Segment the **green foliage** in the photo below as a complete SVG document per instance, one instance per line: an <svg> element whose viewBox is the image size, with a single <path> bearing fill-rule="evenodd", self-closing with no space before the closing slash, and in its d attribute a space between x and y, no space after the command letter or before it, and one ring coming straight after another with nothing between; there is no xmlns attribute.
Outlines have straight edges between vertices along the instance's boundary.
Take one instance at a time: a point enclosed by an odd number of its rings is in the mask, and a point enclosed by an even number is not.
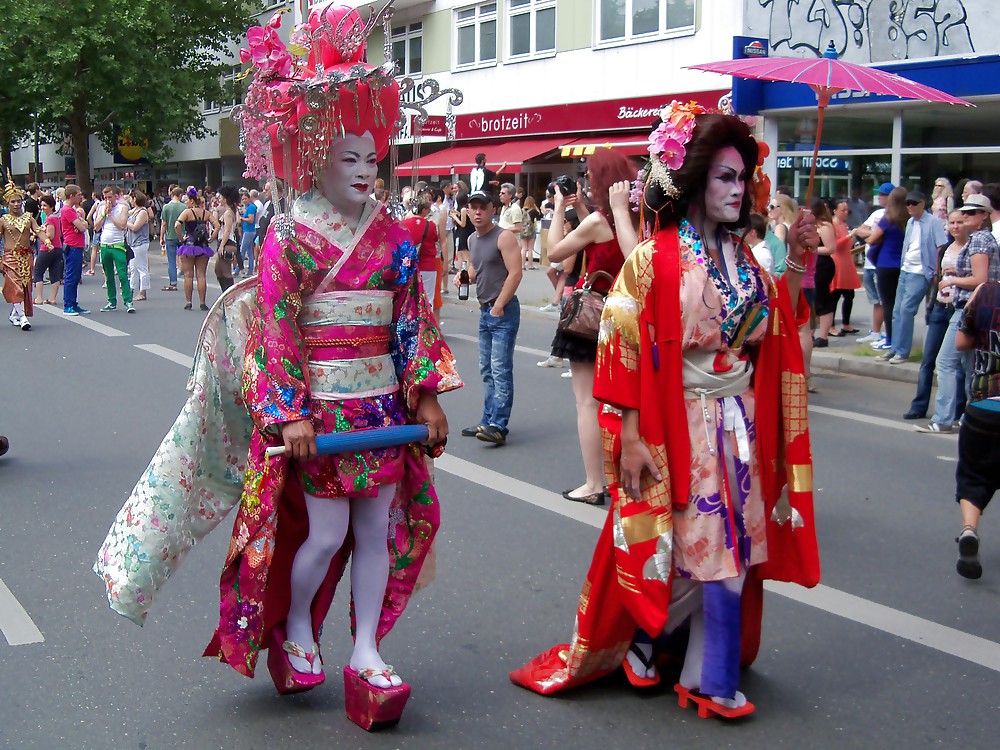
<svg viewBox="0 0 1000 750"><path fill-rule="evenodd" d="M245 0L53 0L47 3L12 3L6 8L4 23L0 25L0 70L5 71L5 100L0 106L0 129L19 134L30 128L31 112L37 112L51 139L62 141L62 133L70 132L79 144L81 136L96 133L107 148L114 146L115 126L130 132L133 142L145 142L147 153L153 162L169 156L168 140L184 141L207 134L200 102L218 100L222 95L220 77L230 58L261 3Z"/></svg>

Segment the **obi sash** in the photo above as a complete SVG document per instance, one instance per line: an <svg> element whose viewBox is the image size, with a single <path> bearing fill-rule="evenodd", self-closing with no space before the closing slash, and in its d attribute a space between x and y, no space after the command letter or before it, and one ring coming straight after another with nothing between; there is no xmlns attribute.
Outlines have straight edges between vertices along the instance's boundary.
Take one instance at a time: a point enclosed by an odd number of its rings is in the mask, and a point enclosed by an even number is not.
<svg viewBox="0 0 1000 750"><path fill-rule="evenodd" d="M325 400L339 400L371 397L395 392L398 388L396 372L389 350L392 332L393 292L379 290L325 292L314 295L304 302L298 320L309 354L306 366L311 398Z"/></svg>

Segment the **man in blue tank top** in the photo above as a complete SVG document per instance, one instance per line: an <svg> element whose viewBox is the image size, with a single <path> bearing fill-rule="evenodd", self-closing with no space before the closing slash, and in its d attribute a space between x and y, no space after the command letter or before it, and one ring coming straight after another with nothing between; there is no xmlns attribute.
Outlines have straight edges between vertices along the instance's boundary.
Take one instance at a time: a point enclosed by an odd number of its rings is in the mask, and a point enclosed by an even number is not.
<svg viewBox="0 0 1000 750"><path fill-rule="evenodd" d="M462 434L499 446L505 444L514 395L513 370L513 356L520 319L520 309L516 291L522 276L521 256L517 237L512 232L493 225L494 199L490 192L476 191L469 196L468 214L476 231L469 239L471 261L469 271L471 281L476 284L477 297L481 310L479 330L480 373L484 384L484 409L480 423L462 430Z"/></svg>

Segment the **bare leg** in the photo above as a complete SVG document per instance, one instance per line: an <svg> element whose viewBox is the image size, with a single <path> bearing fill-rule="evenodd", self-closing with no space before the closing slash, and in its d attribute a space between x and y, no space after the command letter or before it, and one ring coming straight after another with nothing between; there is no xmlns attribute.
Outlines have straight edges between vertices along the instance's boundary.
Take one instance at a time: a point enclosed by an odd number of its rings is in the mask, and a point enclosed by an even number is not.
<svg viewBox="0 0 1000 750"><path fill-rule="evenodd" d="M60 287L61 287L61 282L52 282L51 287L51 293L49 299L49 304L57 305L57 301Z"/></svg>
<svg viewBox="0 0 1000 750"><path fill-rule="evenodd" d="M587 482L570 493L574 497L581 497L594 494L601 491L603 487L603 458L601 434L598 419L599 404L593 396L594 371L595 367L594 363L570 362L574 395L576 400L578 434Z"/></svg>
<svg viewBox="0 0 1000 750"><path fill-rule="evenodd" d="M355 545L351 562L351 583L355 609L356 630L355 645L349 665L354 669L367 669L384 670L386 666L378 651L376 643L376 633L389 574L389 556L387 542L388 512L397 488L394 484L381 486L377 498L352 498L350 502L351 514L351 525L354 535ZM401 679L394 675L391 682L380 676L372 676L368 681L378 688L401 684Z"/></svg>
<svg viewBox="0 0 1000 750"><path fill-rule="evenodd" d="M43 282L35 282L34 287L34 291L33 300L34 304L43 304Z"/></svg>
<svg viewBox="0 0 1000 750"><path fill-rule="evenodd" d="M960 507L963 526L969 526L977 530L979 521L981 517L981 511L968 500L960 499Z"/></svg>
<svg viewBox="0 0 1000 750"><path fill-rule="evenodd" d="M205 305L206 301L207 285L207 270L209 257L205 255L195 256L194 262L198 278L197 283L199 297L201 305ZM188 290L188 278L185 274L185 289Z"/></svg>
<svg viewBox="0 0 1000 750"><path fill-rule="evenodd" d="M561 272L555 268L550 265L546 271L546 275L548 279L552 285L554 289L558 289L558 283Z"/></svg>
<svg viewBox="0 0 1000 750"><path fill-rule="evenodd" d="M884 323L884 314L883 307L881 304L873 305L873 315L872 330L877 333L881 331Z"/></svg>
<svg viewBox="0 0 1000 750"><path fill-rule="evenodd" d="M187 305L190 305L192 301L193 287L193 278L194 260L193 256L181 255L177 255L180 262L183 273L184 281L184 293Z"/></svg>
<svg viewBox="0 0 1000 750"><path fill-rule="evenodd" d="M309 535L297 552L291 568L290 581L290 603L286 623L286 633L288 640L297 643L308 651L312 648L314 641L311 613L312 603L328 571L332 558L342 546L350 523L350 506L347 498L319 498L304 494L309 523ZM289 654L289 660L293 668L300 672L308 673L313 670L306 659ZM314 668L317 674L320 666L317 661Z"/></svg>
<svg viewBox="0 0 1000 750"><path fill-rule="evenodd" d="M805 374L807 378L811 377L811 358L813 346L812 342L813 336L809 324L805 324L799 330L800 343L802 348L805 370Z"/></svg>
<svg viewBox="0 0 1000 750"><path fill-rule="evenodd" d="M829 337L831 328L833 324L834 314L830 313L819 316L818 337L825 340Z"/></svg>

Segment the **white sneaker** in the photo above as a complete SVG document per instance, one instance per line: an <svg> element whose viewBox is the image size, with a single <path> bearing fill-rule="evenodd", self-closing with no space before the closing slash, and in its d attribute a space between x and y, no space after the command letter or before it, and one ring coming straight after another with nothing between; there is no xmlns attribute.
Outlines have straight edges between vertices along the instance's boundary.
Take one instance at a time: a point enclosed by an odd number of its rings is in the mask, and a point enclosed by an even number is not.
<svg viewBox="0 0 1000 750"><path fill-rule="evenodd" d="M26 331L31 330L31 325L29 320L26 316L22 315L20 318L19 323L21 330Z"/></svg>
<svg viewBox="0 0 1000 750"><path fill-rule="evenodd" d="M12 311L10 314L9 319L10 323L15 326L20 326L20 318L16 312Z"/></svg>
<svg viewBox="0 0 1000 750"><path fill-rule="evenodd" d="M558 311L560 309L559 305L553 302L543 306L539 307L539 311L546 312Z"/></svg>
<svg viewBox="0 0 1000 750"><path fill-rule="evenodd" d="M870 345L873 350L880 351L886 349L886 340L885 336L880 336L877 340L873 341Z"/></svg>
<svg viewBox="0 0 1000 750"><path fill-rule="evenodd" d="M568 379L572 378L572 372L570 371L566 371L560 375L561 378Z"/></svg>
<svg viewBox="0 0 1000 750"><path fill-rule="evenodd" d="M858 343L873 343L881 338L881 335L871 330L870 329L866 336L857 338L856 341Z"/></svg>
<svg viewBox="0 0 1000 750"><path fill-rule="evenodd" d="M560 368L564 367L564 360L561 358L550 356L547 359L536 363L537 367L552 368Z"/></svg>

